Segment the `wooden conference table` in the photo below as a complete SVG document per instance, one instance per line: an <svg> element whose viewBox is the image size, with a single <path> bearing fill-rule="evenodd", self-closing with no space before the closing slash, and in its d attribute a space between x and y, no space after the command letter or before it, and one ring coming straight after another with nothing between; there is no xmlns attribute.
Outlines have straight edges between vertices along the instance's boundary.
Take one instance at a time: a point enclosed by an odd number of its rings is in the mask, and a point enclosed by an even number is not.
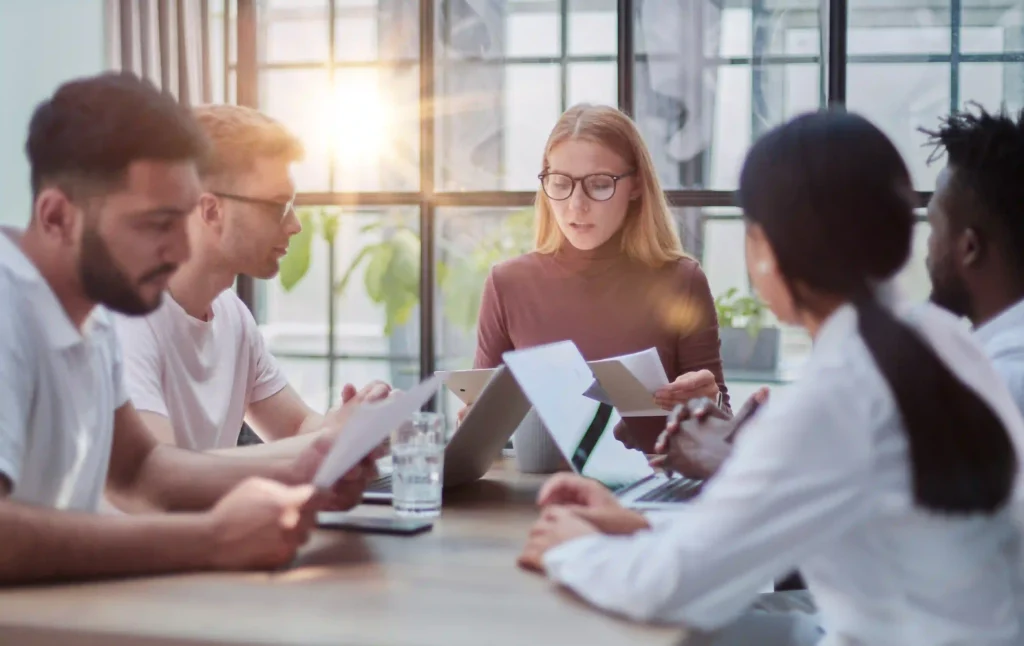
<svg viewBox="0 0 1024 646"><path fill-rule="evenodd" d="M148 578L98 583L0 590L0 644L83 646L202 644L304 644L407 646L483 646L563 644L634 646L679 644L685 637L679 629L636 625L598 613L542 578L519 570L514 562L537 512L533 503L542 478L516 473L508 462L499 462L483 481L447 493L443 516L430 532L408 538L319 530L291 568L276 573L206 574ZM390 507L362 506L355 513L368 515L390 514Z"/></svg>

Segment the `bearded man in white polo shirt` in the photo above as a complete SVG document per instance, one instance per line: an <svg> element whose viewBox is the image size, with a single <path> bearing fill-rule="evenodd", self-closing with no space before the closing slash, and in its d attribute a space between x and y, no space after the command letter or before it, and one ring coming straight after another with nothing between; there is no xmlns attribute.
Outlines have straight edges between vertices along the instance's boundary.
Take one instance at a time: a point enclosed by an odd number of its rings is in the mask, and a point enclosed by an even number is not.
<svg viewBox="0 0 1024 646"><path fill-rule="evenodd" d="M232 288L239 274L267 280L277 274L291 237L302 230L293 205L295 189L289 169L304 156L302 145L282 124L255 110L234 105L208 105L192 110L210 145L210 152L199 166L202 194L187 223L192 253L172 277L163 304L146 317L118 317L117 323L125 358L125 384L132 402L157 439L193 450L227 452L242 455L294 455L315 439L325 420L310 408L289 384L264 342L253 316ZM235 449L244 420L268 445Z"/></svg>
<svg viewBox="0 0 1024 646"><path fill-rule="evenodd" d="M201 192L196 165L206 149L206 140L189 111L148 83L128 74L106 74L65 84L37 108L31 120L26 148L31 167L33 210L27 230L0 234L0 460L0 584L201 569L273 568L289 562L315 522L315 511L324 506L347 508L356 504L374 471L371 459L354 468L329 492L315 492L309 484L329 445L329 436L291 460L218 458L157 443L147 430L123 388L121 352L107 308L131 315L147 314L159 305L171 273L190 255L185 220L198 204ZM104 515L95 513L105 490L127 508L183 512L174 514ZM382 396L377 388L360 392L334 414L333 421L339 427L360 401Z"/></svg>
<svg viewBox="0 0 1024 646"><path fill-rule="evenodd" d="M980 107L975 110L956 113L945 119L938 130L930 133L937 152L945 151L948 157L947 167L940 173L928 210L931 233L929 240L928 266L933 286L932 301L958 315L967 317L975 327L975 336L1008 386L1019 408L1024 412L1024 110L1012 116L1004 110L990 114Z"/></svg>

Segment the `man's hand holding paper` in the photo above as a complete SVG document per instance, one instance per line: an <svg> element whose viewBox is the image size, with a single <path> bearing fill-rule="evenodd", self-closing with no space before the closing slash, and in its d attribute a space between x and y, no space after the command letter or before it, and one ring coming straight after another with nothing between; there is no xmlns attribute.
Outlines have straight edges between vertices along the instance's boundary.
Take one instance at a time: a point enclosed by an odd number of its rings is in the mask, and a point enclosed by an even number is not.
<svg viewBox="0 0 1024 646"><path fill-rule="evenodd" d="M294 464L295 484L313 484L317 491L308 505L318 510L347 510L359 504L366 487L377 475L376 462L392 431L424 405L437 390L438 380L432 377L405 393L390 390L385 383L374 382L358 391L347 385L343 389L341 406L334 408L324 419L330 430L299 455Z"/></svg>

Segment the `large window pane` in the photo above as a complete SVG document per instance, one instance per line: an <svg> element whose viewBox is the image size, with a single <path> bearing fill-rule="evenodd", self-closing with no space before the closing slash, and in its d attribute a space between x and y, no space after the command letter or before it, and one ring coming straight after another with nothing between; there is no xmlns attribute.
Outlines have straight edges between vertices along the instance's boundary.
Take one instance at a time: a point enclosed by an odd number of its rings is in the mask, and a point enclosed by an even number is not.
<svg viewBox="0 0 1024 646"><path fill-rule="evenodd" d="M306 159L296 167L295 177L299 192L352 191L390 191L417 190L419 180L419 153L418 66L341 68L334 71L333 87L326 69L269 69L261 73L261 102L266 112L285 123L303 142L306 149Z"/></svg>
<svg viewBox="0 0 1024 646"><path fill-rule="evenodd" d="M509 2L505 22L506 55L513 58L524 57L553 57L559 55L560 43L561 18L557 8L558 2L539 3L535 2Z"/></svg>
<svg viewBox="0 0 1024 646"><path fill-rule="evenodd" d="M791 2L776 7L773 3L733 2L724 8L711 0L695 0L691 3L638 2L636 43L638 53L634 82L637 119L666 188L735 189L743 157L752 141L768 129L801 112L821 106L822 54L818 2Z"/></svg>
<svg viewBox="0 0 1024 646"><path fill-rule="evenodd" d="M322 140L335 164L333 191L409 191L419 189L419 65L391 67L373 67L335 70L334 90L320 130Z"/></svg>
<svg viewBox="0 0 1024 646"><path fill-rule="evenodd" d="M294 63L299 62L318 63L327 59L329 50L329 33L327 27L328 8L326 2L309 0L269 0L261 5L263 9L261 18L262 36L258 41L263 47L262 60L268 63Z"/></svg>
<svg viewBox="0 0 1024 646"><path fill-rule="evenodd" d="M481 295L486 277L494 264L530 251L533 247L533 208L517 209L442 208L438 210L436 226L435 343L437 369L464 369L472 366L476 345L476 328ZM442 411L452 415L459 410L459 401L447 389L439 401Z"/></svg>
<svg viewBox="0 0 1024 646"><path fill-rule="evenodd" d="M348 62L389 61L417 61L419 54L419 33L418 0L334 0L336 8L335 60Z"/></svg>
<svg viewBox="0 0 1024 646"><path fill-rule="evenodd" d="M1010 112L1017 112L1024 106L1024 63L1000 63L964 63L960 65L959 85L960 89L959 95L962 103L969 101L977 102L989 110L996 111L1003 103Z"/></svg>
<svg viewBox="0 0 1024 646"><path fill-rule="evenodd" d="M951 15L950 0L935 0L925 3L914 0L849 0L848 23L848 52L851 56L865 54L949 54L951 50Z"/></svg>
<svg viewBox="0 0 1024 646"><path fill-rule="evenodd" d="M966 0L961 5L961 21L962 27L961 48L964 53L983 53L1024 52L1024 3L1020 0Z"/></svg>
<svg viewBox="0 0 1024 646"><path fill-rule="evenodd" d="M615 105L617 99L615 0L574 0L566 2L565 25L560 1L523 1L483 0L476 2L434 2L438 12L436 93L437 125L436 184L445 191L527 190L534 188L545 139L560 113L572 104L582 101Z"/></svg>
<svg viewBox="0 0 1024 646"><path fill-rule="evenodd" d="M334 314L333 340L335 357L350 357L354 361L384 362L392 373L385 379L392 383L408 383L407 365L419 362L419 259L418 209L406 207L380 207L351 210L308 208L302 210L305 232L294 238L279 276L262 284L264 308L261 317L262 329L274 354L328 357L328 339L332 333L328 314L333 302ZM343 379L349 381L363 381L364 365L358 374ZM330 246L326 240L334 235L333 266ZM304 258L309 268L301 271Z"/></svg>
<svg viewBox="0 0 1024 646"><path fill-rule="evenodd" d="M570 56L586 55L591 56L608 56L613 62L617 52L617 0L568 0L568 52Z"/></svg>
<svg viewBox="0 0 1024 646"><path fill-rule="evenodd" d="M950 108L950 82L949 65L942 63L888 63L854 64L848 65L848 107L871 120L891 138L907 163L916 187L925 190L930 190L942 165L927 163L932 150L924 146L928 138L919 131L920 127L935 128L941 116L947 114Z"/></svg>
<svg viewBox="0 0 1024 646"><path fill-rule="evenodd" d="M617 102L617 64L613 61L608 62L589 62L573 63L568 66L568 104L573 105L581 103L589 103L615 106Z"/></svg>

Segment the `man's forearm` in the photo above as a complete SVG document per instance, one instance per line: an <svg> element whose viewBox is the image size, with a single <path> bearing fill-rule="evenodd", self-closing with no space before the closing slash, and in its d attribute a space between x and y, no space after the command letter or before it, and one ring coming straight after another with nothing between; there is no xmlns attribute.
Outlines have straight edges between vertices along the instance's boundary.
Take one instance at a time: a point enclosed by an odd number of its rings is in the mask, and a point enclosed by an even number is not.
<svg viewBox="0 0 1024 646"><path fill-rule="evenodd" d="M274 441L258 444L210 450L205 453L210 455L237 458L276 458L281 459L294 458L309 447L321 436L321 432L302 434Z"/></svg>
<svg viewBox="0 0 1024 646"><path fill-rule="evenodd" d="M171 511L199 511L209 509L222 497L239 483L250 477L260 477L278 481L290 485L299 484L293 458L254 457L250 459L212 455L180 449L166 445L160 445L148 455L128 493L133 498L139 498L161 509Z"/></svg>
<svg viewBox="0 0 1024 646"><path fill-rule="evenodd" d="M211 523L205 514L119 516L56 511L23 505L9 501L0 502L0 585L34 582L137 575L208 569L214 566L215 545Z"/></svg>

